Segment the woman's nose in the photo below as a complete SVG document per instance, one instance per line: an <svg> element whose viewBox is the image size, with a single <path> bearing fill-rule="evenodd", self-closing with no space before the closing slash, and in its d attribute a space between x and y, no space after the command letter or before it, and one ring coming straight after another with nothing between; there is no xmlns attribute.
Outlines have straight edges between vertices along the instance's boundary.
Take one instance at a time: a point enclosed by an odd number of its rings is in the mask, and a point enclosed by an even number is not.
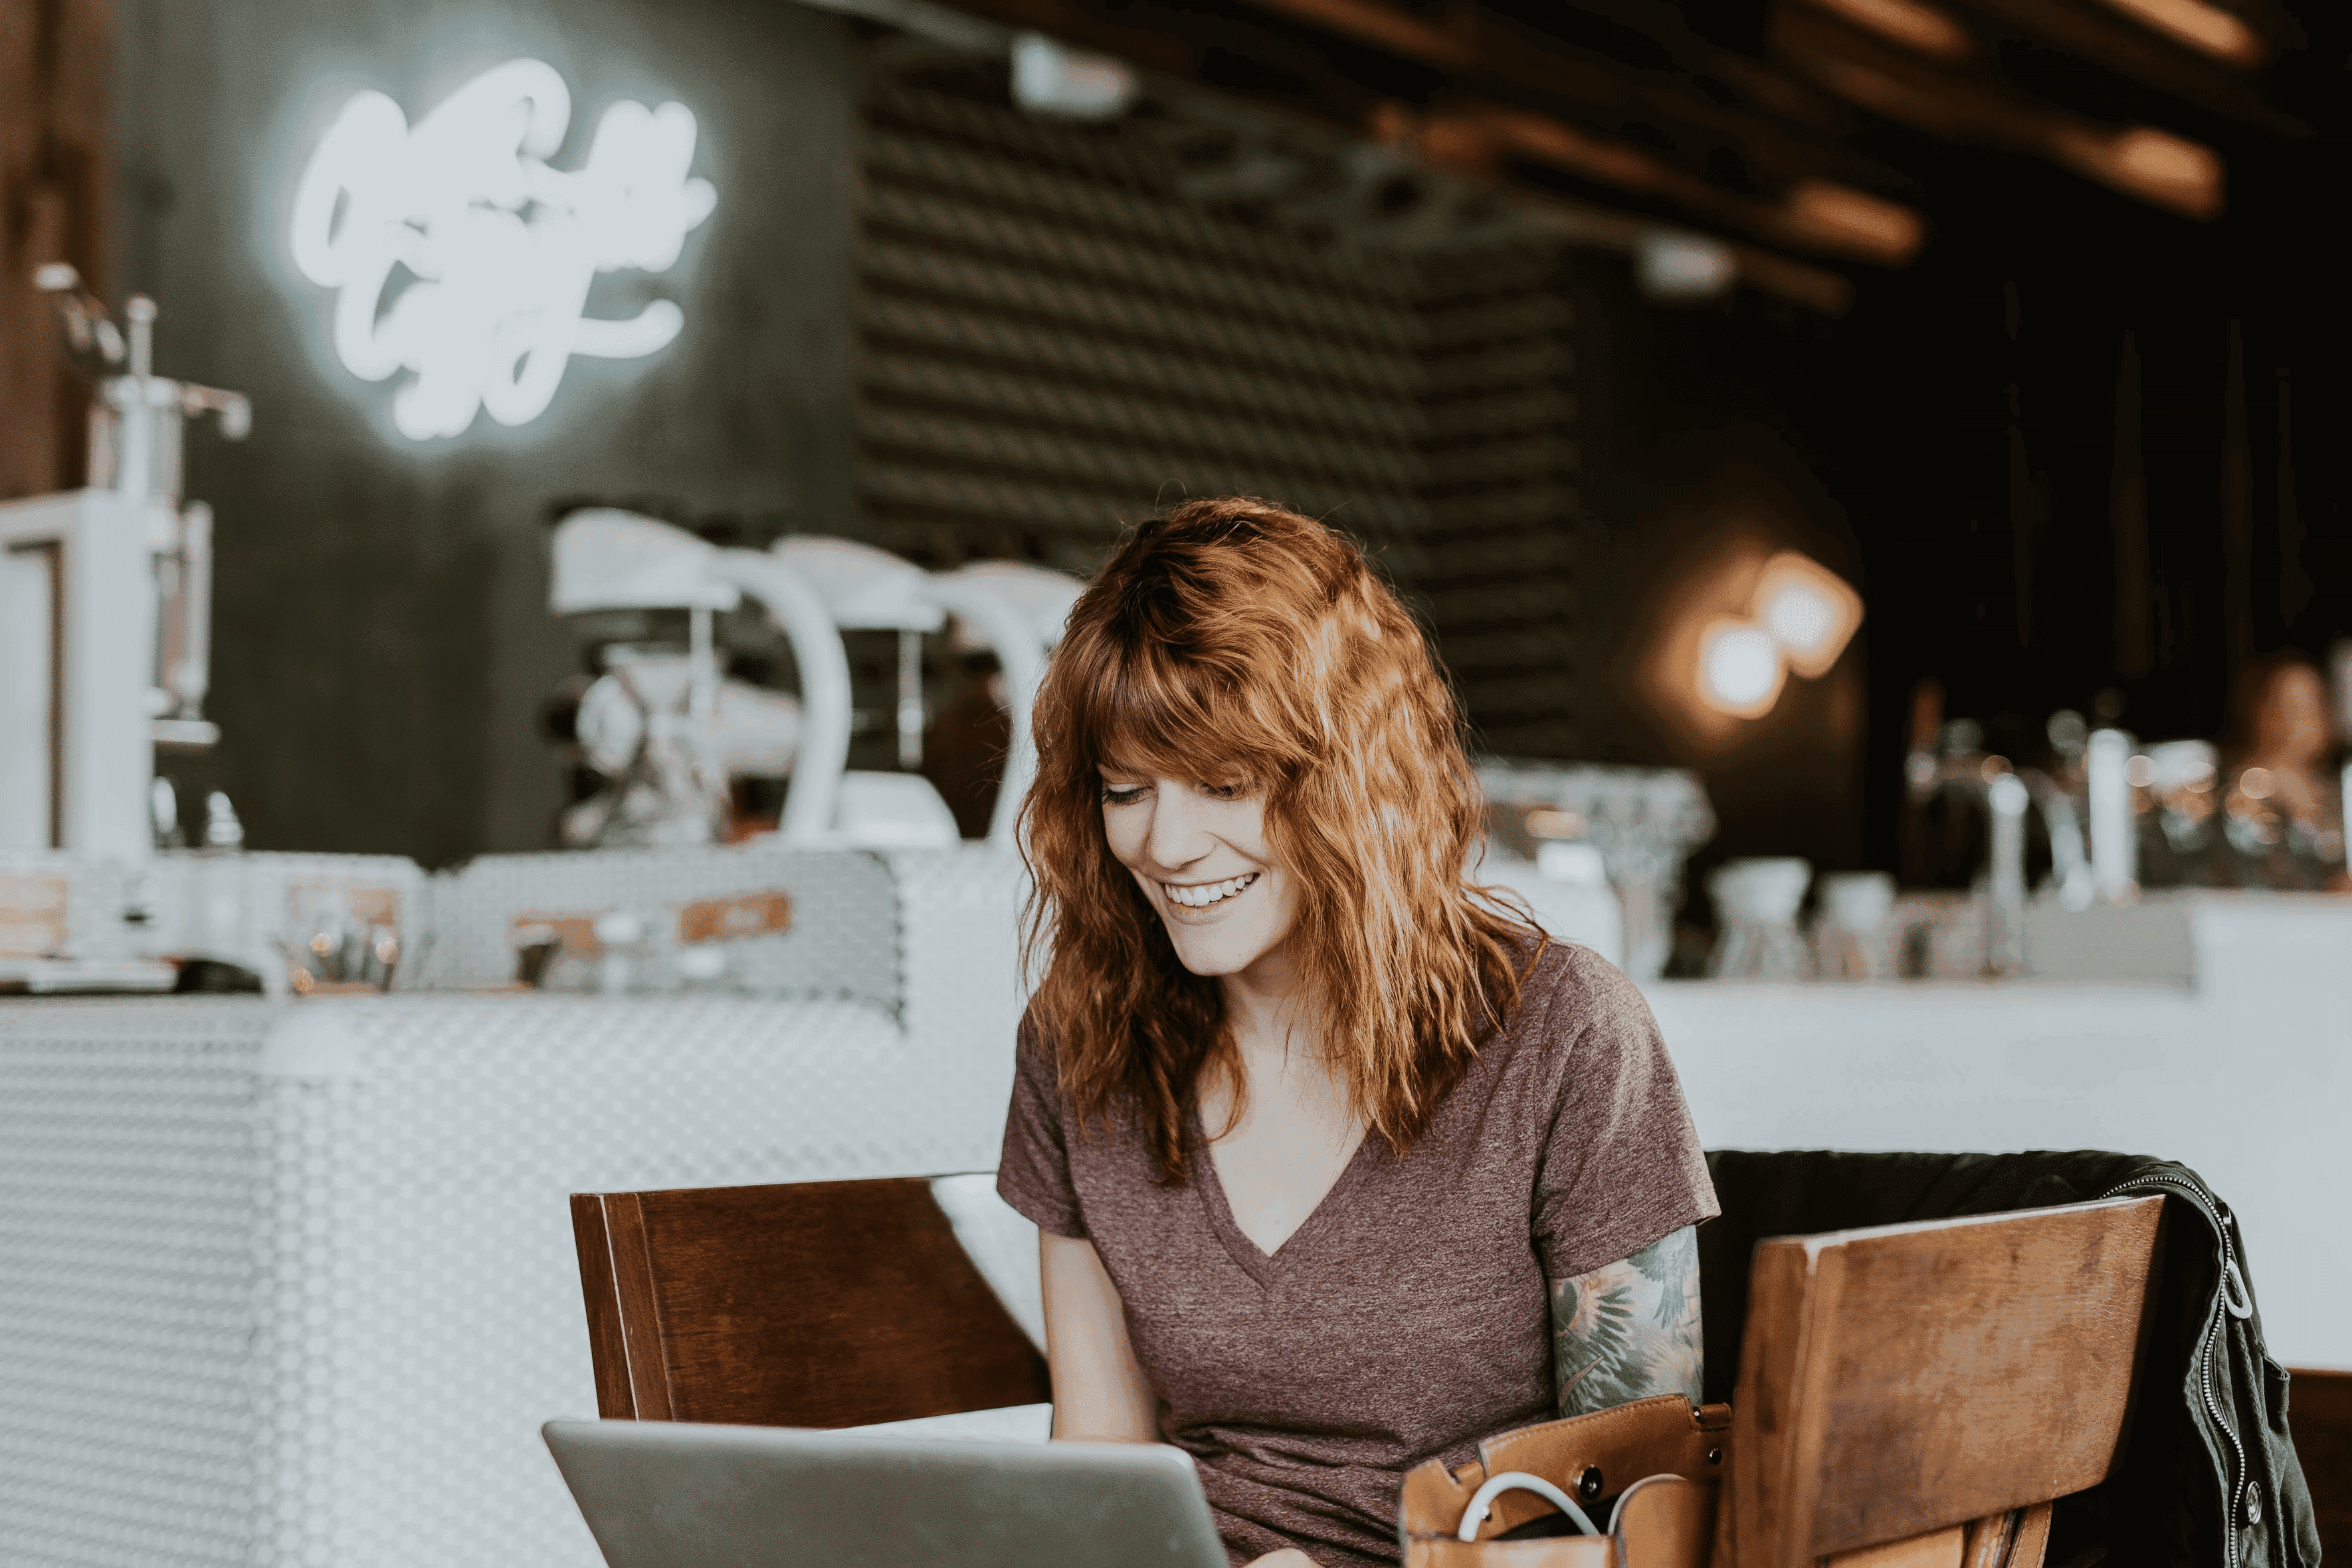
<svg viewBox="0 0 2352 1568"><path fill-rule="evenodd" d="M1175 871L1207 854L1213 845L1201 811L1201 801L1193 790L1164 781L1154 788L1152 816L1146 848L1155 865Z"/></svg>

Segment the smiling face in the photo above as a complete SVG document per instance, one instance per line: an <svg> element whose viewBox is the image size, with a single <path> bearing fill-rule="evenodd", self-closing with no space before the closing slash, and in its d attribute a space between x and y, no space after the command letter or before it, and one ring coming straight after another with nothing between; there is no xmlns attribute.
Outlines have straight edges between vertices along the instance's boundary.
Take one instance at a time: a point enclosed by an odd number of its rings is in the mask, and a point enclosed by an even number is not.
<svg viewBox="0 0 2352 1568"><path fill-rule="evenodd" d="M1284 947L1294 922L1296 883L1274 861L1265 838L1264 792L1248 786L1208 784L1105 767L1102 772L1102 816L1111 853L1129 872L1165 926L1181 962L1196 975L1237 978L1265 990L1287 990L1292 966Z"/></svg>

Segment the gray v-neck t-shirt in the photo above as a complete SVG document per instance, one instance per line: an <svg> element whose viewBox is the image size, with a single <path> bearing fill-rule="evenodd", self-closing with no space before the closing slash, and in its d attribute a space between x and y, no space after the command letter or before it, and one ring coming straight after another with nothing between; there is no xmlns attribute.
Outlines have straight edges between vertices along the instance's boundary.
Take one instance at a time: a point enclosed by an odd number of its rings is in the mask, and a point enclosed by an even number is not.
<svg viewBox="0 0 2352 1568"><path fill-rule="evenodd" d="M1553 942L1540 955L1514 1010L1403 1159L1368 1135L1320 1204L1270 1258L1238 1229L1205 1149L1192 1156L1187 1185L1159 1184L1141 1133L1120 1119L1080 1127L1059 1089L1051 1052L1024 1024L998 1182L1000 1194L1047 1232L1091 1239L1120 1296L1136 1355L1160 1398L1162 1436L1192 1455L1222 1535L1236 1563L1291 1544L1332 1568L1397 1562L1395 1511L1402 1475L1427 1458L1465 1463L1480 1438L1555 1415L1548 1282L1591 1272L1719 1211L1679 1083L1649 1007L1627 977L1589 949Z"/></svg>

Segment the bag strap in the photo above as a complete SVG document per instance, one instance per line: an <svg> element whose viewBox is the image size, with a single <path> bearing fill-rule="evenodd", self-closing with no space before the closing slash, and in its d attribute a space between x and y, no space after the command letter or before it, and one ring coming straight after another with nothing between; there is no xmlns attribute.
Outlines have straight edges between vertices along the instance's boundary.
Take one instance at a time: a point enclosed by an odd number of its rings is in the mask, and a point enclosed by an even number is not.
<svg viewBox="0 0 2352 1568"><path fill-rule="evenodd" d="M1574 1521L1582 1534L1596 1535L1601 1533L1577 1501L1549 1481L1527 1472L1511 1471L1494 1476L1484 1482L1473 1496L1456 1529L1456 1539L1465 1542L1475 1541L1479 1528L1487 1517L1494 1500L1500 1493L1515 1489L1530 1491L1545 1499Z"/></svg>
<svg viewBox="0 0 2352 1568"><path fill-rule="evenodd" d="M1489 1478L1517 1472L1535 1478L1582 1504L1591 1504L1643 1477L1674 1474L1702 1482L1717 1480L1728 1471L1729 1405L1712 1405L1695 1411L1683 1394L1663 1394L1631 1404L1500 1434L1480 1444L1480 1458L1451 1471L1441 1460L1430 1459L1406 1474L1401 1489L1398 1521L1401 1542L1417 1540L1453 1541L1471 1501ZM1489 1495L1485 1516L1507 1530L1550 1510L1515 1486Z"/></svg>
<svg viewBox="0 0 2352 1568"><path fill-rule="evenodd" d="M1730 1406L1719 1404L1695 1410L1685 1396L1672 1394L1496 1435L1480 1444L1480 1458L1487 1475L1516 1469L1548 1478L1588 1503L1622 1489L1634 1479L1656 1474L1677 1474L1696 1480L1718 1479L1725 1474L1730 1423Z"/></svg>

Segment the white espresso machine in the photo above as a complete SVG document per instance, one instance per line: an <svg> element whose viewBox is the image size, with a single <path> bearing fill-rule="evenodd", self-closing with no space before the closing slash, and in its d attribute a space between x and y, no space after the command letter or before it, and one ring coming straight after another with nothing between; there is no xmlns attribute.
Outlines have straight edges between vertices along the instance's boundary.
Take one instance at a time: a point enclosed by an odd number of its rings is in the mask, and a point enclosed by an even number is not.
<svg viewBox="0 0 2352 1568"><path fill-rule="evenodd" d="M181 503L183 426L189 416L215 412L227 438L242 438L251 423L245 396L152 374L153 301L133 296L120 329L68 266L42 267L34 280L56 299L72 357L96 384L89 415L88 485L80 489L0 504L0 854L49 851L136 865L150 858L159 831L152 805L156 748L208 748L218 735L201 711L208 683L212 513L205 503Z"/></svg>

